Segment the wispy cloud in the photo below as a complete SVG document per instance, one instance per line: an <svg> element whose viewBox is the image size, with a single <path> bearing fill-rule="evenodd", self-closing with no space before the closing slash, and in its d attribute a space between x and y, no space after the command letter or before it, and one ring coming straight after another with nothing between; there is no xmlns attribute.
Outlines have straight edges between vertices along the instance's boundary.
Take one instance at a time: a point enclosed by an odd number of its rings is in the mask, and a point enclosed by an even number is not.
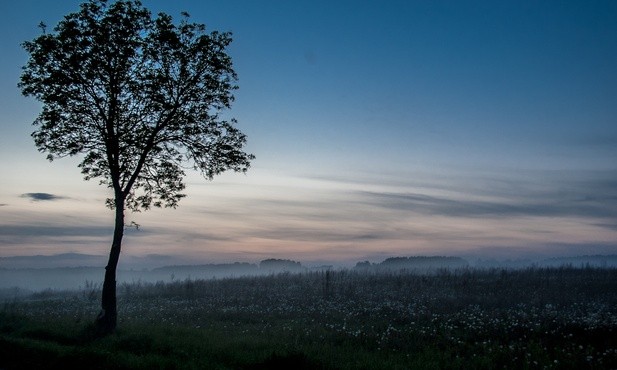
<svg viewBox="0 0 617 370"><path fill-rule="evenodd" d="M66 197L61 196L48 193L37 192L35 193L25 193L20 196L23 198L27 198L32 200L33 201L54 201L62 199L66 199Z"/></svg>
<svg viewBox="0 0 617 370"><path fill-rule="evenodd" d="M617 178L614 172L558 172L545 174L529 173L523 174L518 178L508 176L488 178L479 178L475 181L461 184L457 189L447 189L436 184L436 188L426 187L386 187L382 189L368 187L356 189L351 193L358 203L369 206L376 210L410 213L422 216L439 216L472 219L503 219L521 217L557 217L587 219L589 223L598 226L614 229L617 224ZM458 181L454 175L452 181Z"/></svg>
<svg viewBox="0 0 617 370"><path fill-rule="evenodd" d="M184 230L171 229L167 228L161 228L157 227L153 229L152 234L158 236L166 236L177 235L180 242L185 243L190 243L199 242L203 243L210 242L220 242L233 241L237 239L231 236L219 235L214 233L202 232L188 232Z"/></svg>
<svg viewBox="0 0 617 370"><path fill-rule="evenodd" d="M359 192L360 197L365 199L370 205L396 210L412 211L420 214L470 218L485 217L510 217L527 216L550 217L584 217L617 219L616 200L604 197L576 199L560 198L549 198L541 200L526 199L524 195L519 198L501 201L468 200L409 193L397 193Z"/></svg>
<svg viewBox="0 0 617 370"><path fill-rule="evenodd" d="M301 179L295 181L306 187L299 191L282 187L279 191L268 191L268 185L261 186L262 192L257 197L232 200L215 209L210 209L202 217L210 217L215 214L218 221L227 220L227 230L241 242L255 238L266 243L288 243L299 246L314 244L325 245L348 244L391 248L395 245L429 245L439 248L449 245L499 245L519 242L523 244L566 239L608 241L617 226L617 182L612 172L596 171L516 171L478 174L474 177L454 174L419 178L368 176L348 180L337 177L308 178L304 183Z"/></svg>
<svg viewBox="0 0 617 370"><path fill-rule="evenodd" d="M286 227L272 228L268 230L252 231L252 236L265 239L276 240L298 241L303 242L357 242L373 240L386 239L392 237L387 233L374 230L331 230L325 227L321 228L310 226L305 227Z"/></svg>
<svg viewBox="0 0 617 370"><path fill-rule="evenodd" d="M60 236L94 236L109 235L112 229L111 227L85 226L66 226L32 225L0 225L0 234L7 236L49 236L53 237Z"/></svg>
<svg viewBox="0 0 617 370"><path fill-rule="evenodd" d="M593 225L600 227L612 230L617 231L617 221L613 223L596 223Z"/></svg>
<svg viewBox="0 0 617 370"><path fill-rule="evenodd" d="M127 228L126 255L143 255L151 253L173 253L201 258L225 259L246 258L252 253L261 257L271 255L313 259L317 257L330 259L362 258L383 252L386 256L425 253L457 253L491 247L522 255L525 250L543 250L548 243L573 243L562 250L611 250L617 228L617 174L606 172L520 172L514 173L482 173L475 177L451 174L422 178L367 176L360 178L291 179L287 182L260 184L256 192L233 197L218 188L203 190L205 202L181 207L177 210L148 212L127 216L143 226L138 230ZM0 228L0 248L15 255L23 244L40 253L45 253L52 248L106 253L113 226L108 213L89 212L89 208L80 209L75 213L52 206L53 213L41 215L32 211L15 212L15 217ZM49 193L49 201L63 197ZM606 249L598 249L593 245L604 245Z"/></svg>

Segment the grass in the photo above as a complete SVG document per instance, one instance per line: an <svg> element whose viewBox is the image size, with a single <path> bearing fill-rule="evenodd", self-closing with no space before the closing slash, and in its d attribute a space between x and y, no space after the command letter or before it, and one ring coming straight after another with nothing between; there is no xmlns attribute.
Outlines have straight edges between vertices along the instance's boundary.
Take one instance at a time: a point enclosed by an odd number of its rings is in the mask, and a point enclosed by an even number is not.
<svg viewBox="0 0 617 370"><path fill-rule="evenodd" d="M272 342L268 338L242 337L235 333L224 332L212 329L203 331L187 328L162 325L128 324L123 326L113 335L102 338L97 338L91 334L90 328L70 321L60 321L52 325L19 316L2 313L0 317L2 325L0 340L0 365L6 369L75 368L102 369L229 369L233 368L252 369L267 369L286 364L296 368L316 369L324 367L299 352L279 351L271 347Z"/></svg>
<svg viewBox="0 0 617 370"><path fill-rule="evenodd" d="M421 275L407 272L368 274L346 271L324 273L290 274L218 280L126 285L119 288L120 326L114 335L96 339L89 326L97 311L98 295L91 292L51 292L5 303L0 312L0 369L48 368L133 369L480 369L507 368L527 369L546 368L601 369L617 368L617 269L552 268L519 270L465 270Z"/></svg>

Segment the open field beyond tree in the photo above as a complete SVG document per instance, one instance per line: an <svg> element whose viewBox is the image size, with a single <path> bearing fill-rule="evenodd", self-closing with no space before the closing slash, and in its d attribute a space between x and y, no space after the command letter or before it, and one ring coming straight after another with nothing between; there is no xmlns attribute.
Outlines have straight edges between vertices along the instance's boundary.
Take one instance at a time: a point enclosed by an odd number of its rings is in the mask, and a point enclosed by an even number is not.
<svg viewBox="0 0 617 370"><path fill-rule="evenodd" d="M48 291L4 302L0 311L0 369L81 367L107 369L267 369L278 368L309 369L452 369L535 368L617 369L617 269L565 268L532 268L521 270L481 270L465 269L422 274L407 272L374 273L342 270L211 280L188 280L154 284L138 283L119 285L119 329L112 335L97 339L91 324L98 313L100 292L97 286L70 292Z"/></svg>

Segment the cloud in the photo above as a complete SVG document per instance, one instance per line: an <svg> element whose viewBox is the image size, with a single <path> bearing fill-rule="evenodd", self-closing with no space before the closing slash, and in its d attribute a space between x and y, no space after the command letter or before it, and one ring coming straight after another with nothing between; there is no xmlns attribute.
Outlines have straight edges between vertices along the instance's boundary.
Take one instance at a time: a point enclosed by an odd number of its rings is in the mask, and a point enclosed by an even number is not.
<svg viewBox="0 0 617 370"><path fill-rule="evenodd" d="M95 226L59 226L37 225L0 225L0 235L7 237L13 237L17 238L28 237L55 237L78 236L108 236L112 233L112 228L108 226L103 227Z"/></svg>
<svg viewBox="0 0 617 370"><path fill-rule="evenodd" d="M0 224L0 236L5 239L11 238L16 240L20 239L43 238L89 237L96 238L100 237L109 238L113 233L113 225L60 225L56 224L52 225L46 224L39 225L33 224L9 225L4 225ZM131 238L140 237L146 237L168 235L179 235L184 238L189 239L212 240L228 240L228 239L218 236L195 232L185 232L181 230L175 230L170 228L152 227L145 226L136 231L134 228L125 228L125 237L130 235Z"/></svg>
<svg viewBox="0 0 617 370"><path fill-rule="evenodd" d="M251 232L251 236L265 239L307 242L360 242L373 240L388 239L392 237L389 233L372 230L351 230L347 231L337 230L332 230L325 227L321 228L306 226L308 227L284 227L274 228L267 230L260 230Z"/></svg>
<svg viewBox="0 0 617 370"><path fill-rule="evenodd" d="M617 222L613 223L596 223L593 225L600 227L612 230L617 231Z"/></svg>
<svg viewBox="0 0 617 370"><path fill-rule="evenodd" d="M583 217L617 219L617 203L615 199L598 195L594 197L573 199L568 197L547 197L540 200L520 194L514 198L502 201L494 201L459 199L410 193L364 192L357 192L365 201L374 206L395 210L416 212L422 214L455 217L475 218L480 217L510 217L527 216L550 217Z"/></svg>
<svg viewBox="0 0 617 370"><path fill-rule="evenodd" d="M20 196L20 197L24 198L28 198L32 200L33 201L53 201L63 199L65 199L65 197L52 194L48 193L25 193Z"/></svg>
<svg viewBox="0 0 617 370"><path fill-rule="evenodd" d="M233 241L237 239L232 236L219 235L211 233L201 232L188 232L184 230L171 229L169 228L152 227L152 231L158 236L177 236L179 241L184 243L203 242L216 242Z"/></svg>
<svg viewBox="0 0 617 370"><path fill-rule="evenodd" d="M617 172L613 171L519 171L515 173L499 173L479 175L475 178L453 174L449 177L440 176L428 181L410 180L407 186L404 182L380 184L370 180L349 186L345 192L347 203L344 208L348 209L350 204L355 204L357 210L370 209L370 214L401 216L401 213L412 213L422 216L437 216L476 219L505 219L519 217L548 217L581 218L588 219L590 224L614 230L617 223Z"/></svg>
<svg viewBox="0 0 617 370"><path fill-rule="evenodd" d="M0 203L0 207L4 206L8 206L8 204Z"/></svg>

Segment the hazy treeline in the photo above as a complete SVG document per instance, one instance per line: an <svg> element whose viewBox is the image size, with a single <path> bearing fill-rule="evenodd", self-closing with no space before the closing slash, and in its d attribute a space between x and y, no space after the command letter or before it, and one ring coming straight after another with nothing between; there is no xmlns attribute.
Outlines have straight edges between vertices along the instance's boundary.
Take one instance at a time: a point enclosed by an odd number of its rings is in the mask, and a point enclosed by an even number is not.
<svg viewBox="0 0 617 370"><path fill-rule="evenodd" d="M481 260L469 261L460 257L432 256L392 257L378 263L372 263L368 261L358 262L352 270L362 272L372 272L377 273L403 271L421 274L436 273L442 270L477 269L505 268L512 269L535 267L552 267L567 266L579 268L590 267L617 268L617 255L607 256L587 256L547 259L535 262L527 261L503 261ZM122 269L118 271L118 283L146 282L150 283L205 279L214 279L275 274L283 272L300 273L315 271L324 271L345 270L331 265L315 266L305 266L296 261L285 259L265 259L258 263L237 262L233 263L190 265L176 265L147 269ZM11 268L12 258L5 258L0 261L0 297L13 297L48 289L61 290L81 288L101 283L105 267L65 267L43 268ZM27 258L20 258L18 266L22 266ZM78 260L78 255L70 255L71 259ZM50 260L57 261L57 256L50 256ZM40 267L40 256L36 257Z"/></svg>
<svg viewBox="0 0 617 370"><path fill-rule="evenodd" d="M166 266L152 269L132 270L118 270L118 283L148 282L184 280L189 279L211 279L270 274L282 272L302 272L308 270L298 262L280 259L268 259L256 264L235 262L234 263ZM87 286L99 284L102 280L105 267L67 267L45 268L20 268L16 269L0 268L0 298L4 295L22 295L34 291L39 291L47 289L63 290L68 289L79 289Z"/></svg>
<svg viewBox="0 0 617 370"><path fill-rule="evenodd" d="M354 269L362 271L389 271L408 270L414 272L426 272L435 271L441 269L459 269L469 267L469 263L462 258L458 257L432 256L416 256L414 257L396 257L388 258L381 263L373 264L367 261L357 263Z"/></svg>

